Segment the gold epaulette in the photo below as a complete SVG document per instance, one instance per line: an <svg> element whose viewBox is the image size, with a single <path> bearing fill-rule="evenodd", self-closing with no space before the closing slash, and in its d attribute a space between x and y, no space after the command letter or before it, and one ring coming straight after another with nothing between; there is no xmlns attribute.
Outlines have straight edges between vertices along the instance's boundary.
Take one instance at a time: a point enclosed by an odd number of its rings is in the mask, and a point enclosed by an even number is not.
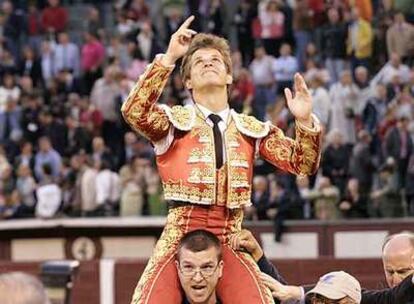
<svg viewBox="0 0 414 304"><path fill-rule="evenodd" d="M193 105L179 106L173 106L172 108L166 105L160 105L167 115L170 121L176 129L183 131L187 131L191 130L195 123L196 114Z"/></svg>
<svg viewBox="0 0 414 304"><path fill-rule="evenodd" d="M241 133L250 137L257 138L262 138L269 134L270 128L270 123L268 122L265 123L260 121L253 116L243 114L239 114L233 110L231 112L233 118L235 122L236 127Z"/></svg>

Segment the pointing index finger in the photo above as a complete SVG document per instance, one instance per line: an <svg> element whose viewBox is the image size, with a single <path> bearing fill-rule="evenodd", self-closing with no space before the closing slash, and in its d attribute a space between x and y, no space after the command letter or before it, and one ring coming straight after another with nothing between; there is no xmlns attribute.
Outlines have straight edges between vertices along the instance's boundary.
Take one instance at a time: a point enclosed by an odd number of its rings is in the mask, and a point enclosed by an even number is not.
<svg viewBox="0 0 414 304"><path fill-rule="evenodd" d="M183 22L184 23L180 26L179 31L180 31L188 28L193 20L194 20L195 17L193 15L189 17Z"/></svg>

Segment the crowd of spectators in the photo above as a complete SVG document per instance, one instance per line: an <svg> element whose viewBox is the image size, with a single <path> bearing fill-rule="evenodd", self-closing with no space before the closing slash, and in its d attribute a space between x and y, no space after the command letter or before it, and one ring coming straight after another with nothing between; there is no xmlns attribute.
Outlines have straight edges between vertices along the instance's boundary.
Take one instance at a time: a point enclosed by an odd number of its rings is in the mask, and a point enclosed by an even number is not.
<svg viewBox="0 0 414 304"><path fill-rule="evenodd" d="M196 16L193 26L194 30L217 34L229 39L233 48L234 81L229 102L236 111L251 114L262 120L269 120L292 137L294 133L294 122L284 101L283 88L292 86L295 72L302 72L313 95L314 111L321 121L324 131L324 146L319 173L310 177L296 177L280 172L259 159L256 163L252 198L253 206L246 210L247 218L262 220L275 218L276 228L282 232L285 218L327 220L343 218L376 217L397 217L414 214L414 158L413 143L414 67L414 1L263 0L259 1L241 0L234 7L223 0L176 1L170 0L156 1L159 5L143 0L120 0L112 2L111 13L115 25L108 27L99 1L89 5L82 24L73 29L69 7L56 0L33 2L21 7L13 7L13 1L4 0L0 9L0 218L115 215L130 216L165 214L166 208L154 162L152 147L145 139L130 131L120 115L120 107L139 76L156 55L164 51L170 36L190 13ZM161 100L168 105L185 104L192 101L178 73L173 73ZM155 24L154 15L161 16Z"/></svg>

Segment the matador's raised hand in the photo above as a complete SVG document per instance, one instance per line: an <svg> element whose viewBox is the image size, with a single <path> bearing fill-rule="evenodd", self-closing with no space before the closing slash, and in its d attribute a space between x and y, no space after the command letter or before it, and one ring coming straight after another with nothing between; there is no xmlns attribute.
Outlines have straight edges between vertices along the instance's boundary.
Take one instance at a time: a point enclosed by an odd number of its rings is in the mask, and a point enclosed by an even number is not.
<svg viewBox="0 0 414 304"><path fill-rule="evenodd" d="M302 76L297 72L294 77L294 96L289 88L285 88L284 92L287 102L289 109L294 116L296 120L308 127L312 127L312 120L311 116L312 110L312 97L310 92Z"/></svg>
<svg viewBox="0 0 414 304"><path fill-rule="evenodd" d="M193 36L198 33L196 31L189 29L190 23L194 20L194 16L189 16L191 17L187 18L174 34L172 35L169 43L168 48L162 60L165 65L172 65L187 52Z"/></svg>

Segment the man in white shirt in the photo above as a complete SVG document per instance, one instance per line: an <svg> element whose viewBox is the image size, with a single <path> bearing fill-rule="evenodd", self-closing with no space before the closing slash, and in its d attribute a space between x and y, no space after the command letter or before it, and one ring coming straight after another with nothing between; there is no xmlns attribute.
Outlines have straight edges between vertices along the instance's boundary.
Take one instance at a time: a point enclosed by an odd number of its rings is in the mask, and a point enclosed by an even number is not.
<svg viewBox="0 0 414 304"><path fill-rule="evenodd" d="M54 74L57 75L60 71L64 70L68 70L72 71L74 76L79 76L80 70L80 54L78 46L74 43L71 42L69 36L66 32L61 32L63 33L59 33L58 39L58 43L55 47L53 60L54 60L53 66L54 70Z"/></svg>

